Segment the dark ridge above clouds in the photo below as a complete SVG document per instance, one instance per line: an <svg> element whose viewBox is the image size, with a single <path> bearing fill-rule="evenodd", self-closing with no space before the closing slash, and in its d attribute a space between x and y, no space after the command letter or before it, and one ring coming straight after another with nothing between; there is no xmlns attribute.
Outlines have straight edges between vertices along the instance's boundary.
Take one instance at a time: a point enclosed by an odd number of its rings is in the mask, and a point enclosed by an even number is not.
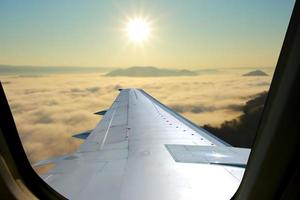
<svg viewBox="0 0 300 200"><path fill-rule="evenodd" d="M244 76L268 76L268 74L260 70L254 70L256 71L252 71L245 74L242 75Z"/></svg>
<svg viewBox="0 0 300 200"><path fill-rule="evenodd" d="M223 122L220 127L214 127L208 124L204 125L203 128L225 141L234 146L239 147L251 148L252 147L258 126L264 106L265 101L267 97L267 91L259 94L255 97L247 102L242 108L243 114L239 117L235 119L228 121Z"/></svg>
<svg viewBox="0 0 300 200"><path fill-rule="evenodd" d="M150 66L143 67L139 66L136 66L132 67L124 69L117 69L110 72L105 75L108 76L119 76L138 77L167 76L195 76L198 74L197 73L192 71L183 69L184 70L168 69L162 69Z"/></svg>
<svg viewBox="0 0 300 200"><path fill-rule="evenodd" d="M103 67L98 67L70 66L24 66L10 65L6 65L0 64L0 74L17 74L21 76L22 77L29 77L36 76L43 74L51 74L72 73L92 73L96 72L101 73L105 73L115 68Z"/></svg>

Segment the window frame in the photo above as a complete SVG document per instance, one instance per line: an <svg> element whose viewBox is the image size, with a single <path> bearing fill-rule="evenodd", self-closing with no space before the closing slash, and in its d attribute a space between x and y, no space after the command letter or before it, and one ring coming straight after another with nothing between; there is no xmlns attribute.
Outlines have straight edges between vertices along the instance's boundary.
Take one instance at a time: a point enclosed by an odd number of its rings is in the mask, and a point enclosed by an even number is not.
<svg viewBox="0 0 300 200"><path fill-rule="evenodd" d="M277 198L286 199L291 197L291 191L294 191L292 184L296 176L299 172L299 161L296 159L299 154L300 129L299 116L300 111L298 102L300 102L299 92L300 78L300 59L299 55L300 49L300 2L296 1L288 28L281 51L263 113L259 126L256 137L242 181L237 191L232 199L270 199ZM29 162L24 150L11 112L1 84L0 89L0 191L1 197L5 197L17 199L30 199L34 198L45 199L66 199L45 183L33 169ZM291 128L287 132L287 127Z"/></svg>

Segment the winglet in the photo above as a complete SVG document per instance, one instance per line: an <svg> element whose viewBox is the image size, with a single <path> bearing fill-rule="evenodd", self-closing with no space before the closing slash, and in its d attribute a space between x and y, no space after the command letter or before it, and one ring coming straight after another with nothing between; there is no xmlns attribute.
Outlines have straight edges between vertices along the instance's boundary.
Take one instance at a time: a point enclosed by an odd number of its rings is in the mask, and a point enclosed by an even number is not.
<svg viewBox="0 0 300 200"><path fill-rule="evenodd" d="M108 111L106 110L101 110L103 111L99 111L93 114L100 115L106 115L104 114Z"/></svg>
<svg viewBox="0 0 300 200"><path fill-rule="evenodd" d="M73 135L72 137L85 140L90 134L93 130L89 130L84 132L83 132Z"/></svg>

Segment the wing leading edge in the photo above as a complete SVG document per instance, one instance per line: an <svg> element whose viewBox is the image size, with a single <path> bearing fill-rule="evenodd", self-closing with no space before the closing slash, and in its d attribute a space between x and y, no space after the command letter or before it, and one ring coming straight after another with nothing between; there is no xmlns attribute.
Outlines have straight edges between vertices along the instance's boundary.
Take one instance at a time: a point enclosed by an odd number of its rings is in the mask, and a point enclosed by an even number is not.
<svg viewBox="0 0 300 200"><path fill-rule="evenodd" d="M110 108L105 112L103 118L87 136L86 140L75 153L39 163L54 162L57 166L42 177L51 186L69 199L122 199L126 200L141 199L230 199L238 187L242 178L249 153L249 149L234 148L202 129L164 105L140 89L122 89Z"/></svg>

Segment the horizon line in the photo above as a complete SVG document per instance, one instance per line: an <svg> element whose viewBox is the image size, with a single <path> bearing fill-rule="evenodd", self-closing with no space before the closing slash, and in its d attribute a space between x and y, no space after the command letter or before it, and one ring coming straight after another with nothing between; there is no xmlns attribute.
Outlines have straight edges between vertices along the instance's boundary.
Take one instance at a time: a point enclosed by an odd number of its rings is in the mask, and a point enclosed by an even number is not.
<svg viewBox="0 0 300 200"><path fill-rule="evenodd" d="M4 64L0 63L0 67L8 66L13 67L39 67L37 68L49 67L53 68L66 67L86 68L122 68L141 67L151 67L162 68L169 69L167 68L176 69L192 69L190 70L199 69L232 69L251 68L274 68L277 66L248 66L230 67L188 67L166 67L151 65L140 65L122 66L99 66L75 65L39 65L21 64Z"/></svg>

